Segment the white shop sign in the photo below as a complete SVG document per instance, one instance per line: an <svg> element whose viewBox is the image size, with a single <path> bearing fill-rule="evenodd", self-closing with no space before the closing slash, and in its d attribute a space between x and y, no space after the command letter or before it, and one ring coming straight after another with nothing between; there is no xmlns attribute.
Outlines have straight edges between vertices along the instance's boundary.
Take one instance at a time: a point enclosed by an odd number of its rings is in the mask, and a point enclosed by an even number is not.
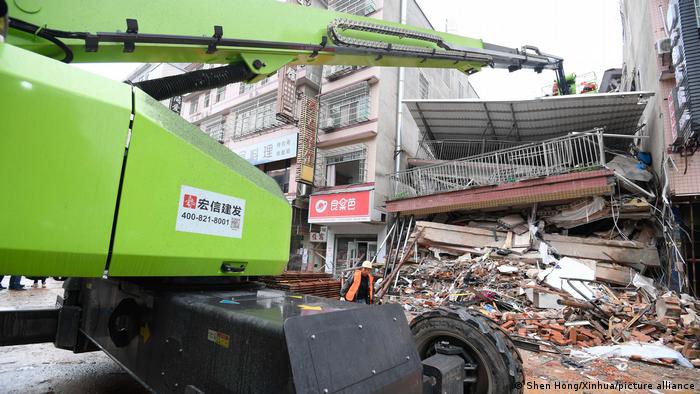
<svg viewBox="0 0 700 394"><path fill-rule="evenodd" d="M232 150L242 158L255 165L267 163L296 157L297 151L297 133L290 135L274 138L258 143L242 147L234 146Z"/></svg>

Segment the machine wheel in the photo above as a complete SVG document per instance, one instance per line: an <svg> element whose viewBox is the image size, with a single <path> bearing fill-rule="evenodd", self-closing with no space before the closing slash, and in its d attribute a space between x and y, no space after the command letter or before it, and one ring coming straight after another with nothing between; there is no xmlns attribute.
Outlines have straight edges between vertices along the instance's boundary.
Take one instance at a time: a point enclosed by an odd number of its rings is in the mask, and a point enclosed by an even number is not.
<svg viewBox="0 0 700 394"><path fill-rule="evenodd" d="M423 314L415 318L410 325L421 359L426 359L436 353L436 345L448 343L463 350L462 356L465 360L465 378L464 393L478 394L523 393L524 376L521 358L513 343L504 331L492 321L481 314L463 309L455 311L442 309L437 309Z"/></svg>

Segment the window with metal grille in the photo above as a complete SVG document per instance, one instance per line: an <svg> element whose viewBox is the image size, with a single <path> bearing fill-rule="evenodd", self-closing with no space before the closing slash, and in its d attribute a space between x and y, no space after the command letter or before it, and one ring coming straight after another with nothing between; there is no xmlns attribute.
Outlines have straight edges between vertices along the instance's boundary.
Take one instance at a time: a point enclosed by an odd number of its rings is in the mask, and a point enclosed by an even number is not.
<svg viewBox="0 0 700 394"><path fill-rule="evenodd" d="M216 93L216 103L220 102L221 101L225 98L226 90L226 86L221 87L217 88Z"/></svg>
<svg viewBox="0 0 700 394"><path fill-rule="evenodd" d="M364 182L365 164L365 149L325 157L326 167L326 186L335 186L356 184Z"/></svg>
<svg viewBox="0 0 700 394"><path fill-rule="evenodd" d="M419 88L420 98L423 99L427 99L429 98L430 88L427 78L421 73L419 75Z"/></svg>
<svg viewBox="0 0 700 394"><path fill-rule="evenodd" d="M376 5L375 0L327 0L327 6L329 10L347 13L364 16L369 15L377 9Z"/></svg>
<svg viewBox="0 0 700 394"><path fill-rule="evenodd" d="M328 94L321 97L320 128L325 130L342 127L369 120L369 82L362 82Z"/></svg>
<svg viewBox="0 0 700 394"><path fill-rule="evenodd" d="M356 144L334 149L320 152L316 167L316 177L315 184L321 186L333 186L350 185L365 182L367 170L366 167L367 147L363 144Z"/></svg>
<svg viewBox="0 0 700 394"><path fill-rule="evenodd" d="M207 108L209 107L210 103L210 92L207 92L204 96L204 107Z"/></svg>
<svg viewBox="0 0 700 394"><path fill-rule="evenodd" d="M324 66L323 71L323 76L330 81L336 80L350 74L360 69L365 67L357 66L335 65L333 66Z"/></svg>
<svg viewBox="0 0 700 394"><path fill-rule="evenodd" d="M198 110L198 107L199 97L195 97L190 103L190 107L189 114L191 115L195 114Z"/></svg>
<svg viewBox="0 0 700 394"><path fill-rule="evenodd" d="M243 94L247 92L263 86L267 84L269 82L269 78L266 78L258 82L250 84L251 83L240 83L239 90L239 94Z"/></svg>
<svg viewBox="0 0 700 394"><path fill-rule="evenodd" d="M218 141L223 141L224 139L224 128L222 123L220 122L216 122L218 123L206 125L203 131L207 134L212 138Z"/></svg>
<svg viewBox="0 0 700 394"><path fill-rule="evenodd" d="M244 136L256 132L282 125L283 123L277 120L275 115L276 111L276 95L273 91L272 94L268 94L248 101L235 108L232 112L233 121L232 124L232 132L233 138Z"/></svg>

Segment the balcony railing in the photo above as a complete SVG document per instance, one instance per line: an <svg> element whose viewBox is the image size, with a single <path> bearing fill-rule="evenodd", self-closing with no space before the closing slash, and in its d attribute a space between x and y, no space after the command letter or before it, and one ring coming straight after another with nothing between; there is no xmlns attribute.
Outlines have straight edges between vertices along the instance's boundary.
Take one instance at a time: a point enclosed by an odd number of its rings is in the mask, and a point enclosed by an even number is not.
<svg viewBox="0 0 700 394"><path fill-rule="evenodd" d="M426 140L421 143L418 156L422 159L447 160L456 160L509 148L525 144L527 142L517 141L495 140L484 140Z"/></svg>
<svg viewBox="0 0 700 394"><path fill-rule="evenodd" d="M398 199L416 197L448 192L482 186L495 185L514 182L541 177L595 169L604 165L604 147L602 130L597 129L587 133L572 135L502 150L429 166L415 168L393 174L390 178L393 188L392 199Z"/></svg>

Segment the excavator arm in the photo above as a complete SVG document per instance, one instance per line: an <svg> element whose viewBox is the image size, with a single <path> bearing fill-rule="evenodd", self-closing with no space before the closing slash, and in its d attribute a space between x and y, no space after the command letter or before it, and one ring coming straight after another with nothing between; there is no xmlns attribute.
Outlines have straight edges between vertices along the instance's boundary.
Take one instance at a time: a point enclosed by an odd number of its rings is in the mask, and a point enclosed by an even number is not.
<svg viewBox="0 0 700 394"><path fill-rule="evenodd" d="M396 23L269 0L204 0L181 2L158 0L87 1L83 0L0 0L0 92L13 99L0 107L7 142L0 147L0 176L20 197L0 193L6 224L0 234L0 274L46 275L95 277L100 275L150 277L275 275L288 259L290 207L273 181L155 101L239 82L255 82L288 65L345 65L453 68L469 74L488 67L509 69L555 70L563 75L561 59L528 46L515 50L464 37ZM60 62L192 62L224 65L175 76L127 84L105 80ZM230 207L225 214L208 210L212 202Z"/></svg>
<svg viewBox="0 0 700 394"><path fill-rule="evenodd" d="M451 68L470 74L488 66L513 71L523 68L532 69L537 72L548 69L557 71L557 79L563 76L562 59L539 51L536 47L528 46L516 49L485 43L481 40L364 17L266 0L204 0L182 4L164 0L147 1L129 0L114 2L74 0L52 1L16 0L10 3L8 43L66 62L183 62L227 64L227 77L214 78L201 90L240 81L255 81L275 72L286 64L303 65L340 65ZM152 93L160 99L185 92L179 91L163 91L162 85ZM154 82L140 87L146 89L155 89Z"/></svg>

